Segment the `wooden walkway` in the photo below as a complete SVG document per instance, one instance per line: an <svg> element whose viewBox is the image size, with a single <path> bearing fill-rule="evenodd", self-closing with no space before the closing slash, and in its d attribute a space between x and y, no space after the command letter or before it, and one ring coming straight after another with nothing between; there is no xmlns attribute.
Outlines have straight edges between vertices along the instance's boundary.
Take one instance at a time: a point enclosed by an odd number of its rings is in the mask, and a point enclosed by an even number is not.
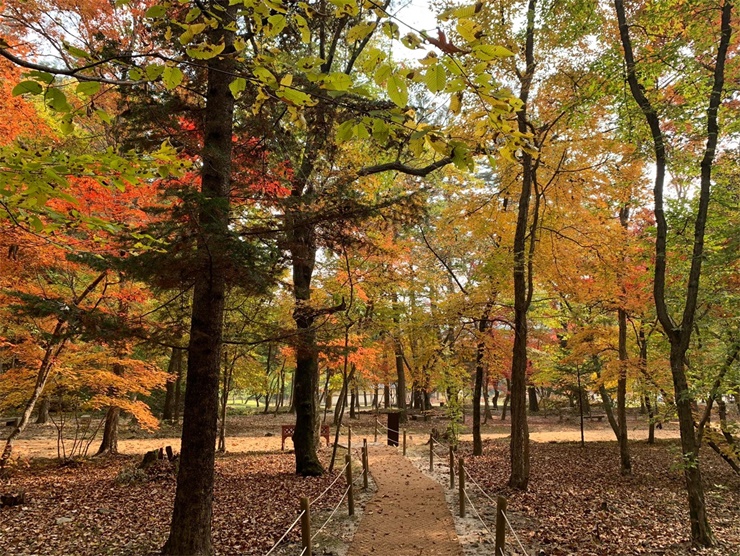
<svg viewBox="0 0 740 556"><path fill-rule="evenodd" d="M370 470L378 490L367 506L348 552L348 556L390 555L399 556L463 556L455 530L454 521L446 503L444 493L440 484L422 474L409 460L398 453L397 449L380 446L369 446Z"/></svg>

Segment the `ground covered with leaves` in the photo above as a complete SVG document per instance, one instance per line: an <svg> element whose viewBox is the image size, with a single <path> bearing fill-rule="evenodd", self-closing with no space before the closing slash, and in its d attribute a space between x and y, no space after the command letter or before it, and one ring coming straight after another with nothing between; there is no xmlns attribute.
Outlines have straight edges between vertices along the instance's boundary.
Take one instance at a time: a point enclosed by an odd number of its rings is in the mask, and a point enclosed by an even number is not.
<svg viewBox="0 0 740 556"><path fill-rule="evenodd" d="M582 448L579 443L531 443L531 476L528 493L521 493L505 488L510 470L508 441L502 440L485 442L483 457L472 458L472 446L463 443L462 448L471 477L492 497L501 494L507 496L510 519L524 545L530 547L531 552L555 556L576 554L580 556L635 555L640 554L677 556L697 553L720 556L740 556L740 478L713 452L705 447L702 453L702 466L710 521L720 545L713 549L699 552L689 546L689 518L678 441L660 441L653 446L640 442L631 443L633 476L620 477L617 442L589 442ZM476 498L491 517L496 509L479 492ZM470 491L473 495L477 489L471 485Z"/></svg>
<svg viewBox="0 0 740 556"><path fill-rule="evenodd" d="M145 472L135 470L140 458L118 457L88 461L61 467L57 462L37 460L29 467L19 465L14 468L10 478L0 481L0 491L25 491L27 498L25 505L0 509L0 554L19 556L41 555L88 556L113 555L139 556L157 553L167 538L175 490L175 477L167 460L156 463ZM299 497L306 496L313 501L333 480L337 472L318 478L302 478L294 475L294 454L242 454L217 458L216 466L213 537L216 554L265 554L299 514ZM339 479L331 489L312 507L312 511L330 510L339 502L345 487L343 479ZM287 543L300 541L300 530L299 526L286 538Z"/></svg>

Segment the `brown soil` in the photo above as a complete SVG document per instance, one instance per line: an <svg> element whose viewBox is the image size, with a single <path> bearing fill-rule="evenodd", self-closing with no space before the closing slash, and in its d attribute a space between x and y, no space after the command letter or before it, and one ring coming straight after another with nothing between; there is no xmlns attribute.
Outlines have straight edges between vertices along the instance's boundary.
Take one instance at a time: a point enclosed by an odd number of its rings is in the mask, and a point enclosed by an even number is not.
<svg viewBox="0 0 740 556"><path fill-rule="evenodd" d="M458 541L452 517L446 503L443 491L439 483L422 475L409 460L399 455L396 449L372 445L370 452L370 469L377 487L376 495L366 506L365 513L348 552L349 556L387 555L406 556L462 556L463 552Z"/></svg>

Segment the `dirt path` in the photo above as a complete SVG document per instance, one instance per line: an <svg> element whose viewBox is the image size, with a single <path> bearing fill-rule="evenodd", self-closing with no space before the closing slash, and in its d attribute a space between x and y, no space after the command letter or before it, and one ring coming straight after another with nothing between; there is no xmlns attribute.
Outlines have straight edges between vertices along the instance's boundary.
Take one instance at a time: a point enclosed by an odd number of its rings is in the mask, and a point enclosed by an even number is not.
<svg viewBox="0 0 740 556"><path fill-rule="evenodd" d="M348 556L388 555L401 556L463 556L462 550L457 537L453 520L447 505L442 488L437 482L424 476L410 461L398 454L397 449L380 446L370 446L370 469L377 487L377 493L367 505L362 519L349 549Z"/></svg>

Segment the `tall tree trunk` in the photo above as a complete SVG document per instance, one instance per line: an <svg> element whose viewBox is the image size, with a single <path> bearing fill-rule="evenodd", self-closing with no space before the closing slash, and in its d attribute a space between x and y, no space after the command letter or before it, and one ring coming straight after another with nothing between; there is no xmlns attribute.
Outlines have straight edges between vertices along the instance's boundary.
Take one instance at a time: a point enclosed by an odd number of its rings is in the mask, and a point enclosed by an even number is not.
<svg viewBox="0 0 740 556"><path fill-rule="evenodd" d="M295 370L294 368L293 376L291 382L290 400L289 411L290 414L296 414L295 401Z"/></svg>
<svg viewBox="0 0 740 556"><path fill-rule="evenodd" d="M654 444L655 440L655 415L652 404L651 404L649 395L645 394L644 398L644 402L647 410L649 421L649 432L647 442L649 444Z"/></svg>
<svg viewBox="0 0 740 556"><path fill-rule="evenodd" d="M118 429L120 412L120 408L116 406L110 406L107 411L102 441L96 455L107 453L114 454L118 454ZM123 376L124 372L124 366L114 363L113 368L115 376ZM109 388L111 395L113 395L113 388Z"/></svg>
<svg viewBox="0 0 740 556"><path fill-rule="evenodd" d="M231 174L234 98L229 88L235 68L233 53L235 32L222 22L217 28L209 32L209 43L225 45L224 55L207 60L208 75L204 117L204 138L201 169L201 205L199 209L199 234L196 252L198 271L193 294L181 451L173 513L169 536L163 548L163 555L208 556L213 554L211 530L221 351L225 294L226 290L224 267L227 263L223 245L228 234L230 178ZM211 7L218 6L229 22L234 19L237 10L229 6L229 0L212 0Z"/></svg>
<svg viewBox="0 0 740 556"><path fill-rule="evenodd" d="M527 490L530 470L529 439L526 406L527 336L528 332L527 315L532 293L532 249L535 239L535 220L530 231L529 221L530 203L535 176L532 156L525 152L522 157L522 183L514 241L514 343L512 361L510 398L511 408L511 434L510 449L511 471L508 483L510 487L521 490ZM519 98L522 102L522 108L517 114L519 132L528 133L527 104L534 71L534 33L536 0L529 0L528 4L525 49L526 70L522 76ZM531 233L529 258L527 254L526 243L528 232Z"/></svg>
<svg viewBox="0 0 740 556"><path fill-rule="evenodd" d="M350 419L355 419L357 418L356 407L356 392L354 388L350 387Z"/></svg>
<svg viewBox="0 0 740 556"><path fill-rule="evenodd" d="M620 471L622 475L631 475L631 461L629 449L627 429L626 404L627 366L628 361L627 346L627 320L626 311L620 308L618 311L619 343L618 349L620 366L617 387L617 414L618 428L617 432L620 455Z"/></svg>
<svg viewBox="0 0 740 556"><path fill-rule="evenodd" d="M624 0L614 0L625 63L626 74L631 94L641 109L651 133L655 157L654 210L656 223L655 264L653 290L657 316L670 343L670 360L680 431L690 518L692 543L708 548L714 545L714 539L707 517L698 454L699 447L694 434L693 400L685 372L685 356L689 346L695 321L702 264L704 257L704 240L711 189L712 171L719 132L717 113L721 103L724 86L725 63L732 33L732 0L724 0L721 7L720 36L716 59L712 69L713 82L707 110L706 144L700 166L700 184L698 206L694 223L694 240L687 286L685 291L683 313L678 323L670 316L666 299L666 264L668 225L665 217L663 196L667 161L665 141L658 114L640 84L630 34L630 28L626 20Z"/></svg>
<svg viewBox="0 0 740 556"><path fill-rule="evenodd" d="M407 418L406 395L406 382L402 347L400 333L400 307L396 290L392 291L392 299L394 311L393 320L396 334L393 338L395 361L397 380L397 389L398 407L400 411L400 424L405 423Z"/></svg>
<svg viewBox="0 0 740 556"><path fill-rule="evenodd" d="M173 423L177 425L180 421L180 414L182 406L182 384L184 367L183 362L183 354L186 350L182 348L178 348L178 354L177 377L175 383L174 405L173 410Z"/></svg>
<svg viewBox="0 0 740 556"><path fill-rule="evenodd" d="M168 365L167 372L169 376L166 385L166 393L163 412L163 420L172 422L174 417L175 393L177 383L179 379L182 365L182 350L179 348L172 348L171 356Z"/></svg>
<svg viewBox="0 0 740 556"><path fill-rule="evenodd" d="M511 380L507 378L506 380L507 390L503 403L502 413L501 420L506 420L507 412L508 407L510 400Z"/></svg>
<svg viewBox="0 0 740 556"><path fill-rule="evenodd" d="M529 386L528 389L529 409L530 413L534 413L539 412L539 405L535 386Z"/></svg>
<svg viewBox="0 0 740 556"><path fill-rule="evenodd" d="M395 361L397 377L397 387L396 391L397 399L397 405L400 411L400 423L405 423L407 418L406 391L405 373L404 369L403 356L399 341L394 341L395 357Z"/></svg>
<svg viewBox="0 0 740 556"><path fill-rule="evenodd" d="M387 381L383 386L384 386L384 408L388 409L390 406L390 385Z"/></svg>
<svg viewBox="0 0 740 556"><path fill-rule="evenodd" d="M48 396L42 396L40 400L39 406L37 411L37 415L36 424L46 424L49 420L49 414L50 402Z"/></svg>
<svg viewBox="0 0 740 556"><path fill-rule="evenodd" d="M620 471L622 475L631 475L631 463L628 440L626 410L627 368L628 364L627 341L627 313L623 306L618 309L618 340L619 374L617 388L617 399L618 441L620 453ZM629 217L629 205L624 205L620 210L619 215L621 227L626 231L628 227ZM627 291L622 283L622 304L626 303ZM628 264L625 259L624 264Z"/></svg>
<svg viewBox="0 0 740 556"><path fill-rule="evenodd" d="M229 392L231 391L231 385L234 367L234 361L229 365L224 356L224 361L222 373L222 387L220 400L221 404L220 409L220 422L218 438L218 446L217 450L221 453L226 453L225 436L225 422L226 418Z"/></svg>
<svg viewBox="0 0 740 556"><path fill-rule="evenodd" d="M110 406L107 411L105 421L102 441L96 455L107 453L113 455L118 454L118 428L120 413L120 408L116 406Z"/></svg>
<svg viewBox="0 0 740 556"><path fill-rule="evenodd" d="M489 399L489 381L488 372L486 372L484 378L483 390L484 404L484 417L483 424L487 424L488 420L492 419L492 415L491 410Z"/></svg>
<svg viewBox="0 0 740 556"><path fill-rule="evenodd" d="M494 394L492 402L494 410L498 410L498 402L500 394L500 392L497 388L495 389L494 390Z"/></svg>
<svg viewBox="0 0 740 556"><path fill-rule="evenodd" d="M480 401L483 387L485 364L484 365L485 347L484 335L489 327L489 320L490 312L493 306L493 301L488 301L479 320L478 327L479 335L476 350L476 366L473 399L473 455L476 456L482 455L481 422L481 405Z"/></svg>
<svg viewBox="0 0 740 556"><path fill-rule="evenodd" d="M612 399L603 383L599 386L599 390L603 403L603 407L609 423L618 441L620 437L619 426L618 420L614 416Z"/></svg>

